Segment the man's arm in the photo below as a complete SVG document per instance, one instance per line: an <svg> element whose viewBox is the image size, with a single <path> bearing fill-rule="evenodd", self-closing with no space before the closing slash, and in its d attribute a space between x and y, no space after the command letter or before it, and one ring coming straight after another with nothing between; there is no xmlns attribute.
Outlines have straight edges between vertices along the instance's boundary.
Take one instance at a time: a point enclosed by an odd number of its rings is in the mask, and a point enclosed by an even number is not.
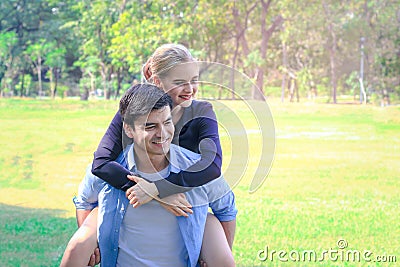
<svg viewBox="0 0 400 267"><path fill-rule="evenodd" d="M237 210L235 204L235 200L233 192L229 191L227 194L217 200L212 202L209 204L214 214L221 223L223 228L229 245L232 250L236 227L236 220Z"/></svg>
<svg viewBox="0 0 400 267"><path fill-rule="evenodd" d="M94 208L98 207L98 195L100 191L101 184L99 182L100 180L92 174L90 170L90 166L87 167L86 173L84 178L80 184L77 196L72 199L74 203L76 208L76 216L78 227L81 227L84 221Z"/></svg>
<svg viewBox="0 0 400 267"><path fill-rule="evenodd" d="M235 219L231 221L221 222L221 224L224 230L225 234L226 237L230 248L232 250L234 239L236 227L236 219Z"/></svg>
<svg viewBox="0 0 400 267"><path fill-rule="evenodd" d="M78 227L81 227L84 221L91 212L93 210L86 210L80 209L76 209L76 216Z"/></svg>

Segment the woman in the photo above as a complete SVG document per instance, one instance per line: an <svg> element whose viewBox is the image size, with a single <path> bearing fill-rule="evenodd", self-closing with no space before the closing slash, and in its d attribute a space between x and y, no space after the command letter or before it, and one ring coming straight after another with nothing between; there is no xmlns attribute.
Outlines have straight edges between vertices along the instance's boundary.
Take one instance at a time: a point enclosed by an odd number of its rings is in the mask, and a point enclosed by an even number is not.
<svg viewBox="0 0 400 267"><path fill-rule="evenodd" d="M141 206L152 199L142 191L144 187L149 194L163 198L176 193L184 192L190 189L185 187L199 186L219 177L221 173L222 155L218 133L218 125L211 104L192 100L197 91L199 70L195 60L187 49L180 45L169 44L159 47L145 65L143 69L143 74L147 81L155 84L171 96L174 106L172 114L175 127L174 143L193 151L201 154L201 160L188 169L177 174L172 173L167 179L151 184L137 177L132 177L130 172L119 164L114 161L122 151L124 146L122 123L121 117L118 112L113 119L95 154L92 169L93 173L113 186L126 191L127 196L134 207ZM209 266L233 266L234 262L231 250L234 233L234 227L222 227L221 223L212 215L208 215L206 224L201 253L201 259ZM88 248L89 239L93 241L94 228L85 227L91 229L84 236L82 243ZM85 224L92 226L96 216L88 216L92 222ZM135 181L140 184L135 186Z"/></svg>

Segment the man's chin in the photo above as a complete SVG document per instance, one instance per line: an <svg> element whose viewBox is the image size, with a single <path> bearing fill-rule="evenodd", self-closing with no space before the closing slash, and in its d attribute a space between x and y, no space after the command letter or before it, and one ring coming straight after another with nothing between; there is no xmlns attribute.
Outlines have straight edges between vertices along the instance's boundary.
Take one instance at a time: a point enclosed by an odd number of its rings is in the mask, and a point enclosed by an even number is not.
<svg viewBox="0 0 400 267"><path fill-rule="evenodd" d="M170 144L163 146L162 150L164 151L162 153L165 155L169 153L170 149Z"/></svg>

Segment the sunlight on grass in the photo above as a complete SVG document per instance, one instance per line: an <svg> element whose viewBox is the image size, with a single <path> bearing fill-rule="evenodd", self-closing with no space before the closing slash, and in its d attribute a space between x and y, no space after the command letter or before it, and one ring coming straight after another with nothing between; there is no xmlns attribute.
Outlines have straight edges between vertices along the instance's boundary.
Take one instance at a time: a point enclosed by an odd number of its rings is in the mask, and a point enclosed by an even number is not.
<svg viewBox="0 0 400 267"><path fill-rule="evenodd" d="M349 249L370 250L376 255L396 255L400 261L399 193L400 183L400 107L379 108L374 106L270 103L276 130L276 150L272 168L262 187L252 195L248 192L251 180L259 163L262 140L257 127L257 123L245 103L232 101L213 102L219 120L224 159L223 170L227 180L240 181L234 189L239 211L234 253L238 266L293 266L293 262L261 261L257 259L257 252L267 247L276 250L322 250L336 247L338 239L346 239ZM56 265L69 237L75 231L73 197L102 135L117 109L117 102L45 101L9 99L0 99L1 150L0 155L0 209L3 213L0 234L7 238L1 238L0 257L7 260L3 266L23 265L24 261L13 255L23 255L32 266L38 266L50 261ZM235 129L234 118L239 118L243 125ZM244 153L238 155L231 152L233 146ZM62 235L56 235L49 225L54 225ZM337 262L339 266L353 266L354 263ZM29 246L21 242L29 235ZM322 265L308 262L301 266ZM244 130L247 135L247 141L242 134ZM328 261L324 265L334 264Z"/></svg>

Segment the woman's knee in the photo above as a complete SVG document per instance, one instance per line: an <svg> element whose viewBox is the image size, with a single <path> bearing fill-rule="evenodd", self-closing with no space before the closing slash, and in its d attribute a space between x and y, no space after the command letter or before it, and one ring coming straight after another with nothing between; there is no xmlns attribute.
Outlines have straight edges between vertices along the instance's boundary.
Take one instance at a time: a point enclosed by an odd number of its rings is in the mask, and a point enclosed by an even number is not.
<svg viewBox="0 0 400 267"><path fill-rule="evenodd" d="M201 257L206 263L207 267L211 267L215 266L220 267L231 267L235 266L235 262L224 232L223 228L219 220L212 214L208 214L205 229L202 246Z"/></svg>
<svg viewBox="0 0 400 267"><path fill-rule="evenodd" d="M97 242L96 231L82 225L72 237L68 243L63 256L60 267L77 266L87 266L86 262L87 263L90 257L93 253L97 246Z"/></svg>

